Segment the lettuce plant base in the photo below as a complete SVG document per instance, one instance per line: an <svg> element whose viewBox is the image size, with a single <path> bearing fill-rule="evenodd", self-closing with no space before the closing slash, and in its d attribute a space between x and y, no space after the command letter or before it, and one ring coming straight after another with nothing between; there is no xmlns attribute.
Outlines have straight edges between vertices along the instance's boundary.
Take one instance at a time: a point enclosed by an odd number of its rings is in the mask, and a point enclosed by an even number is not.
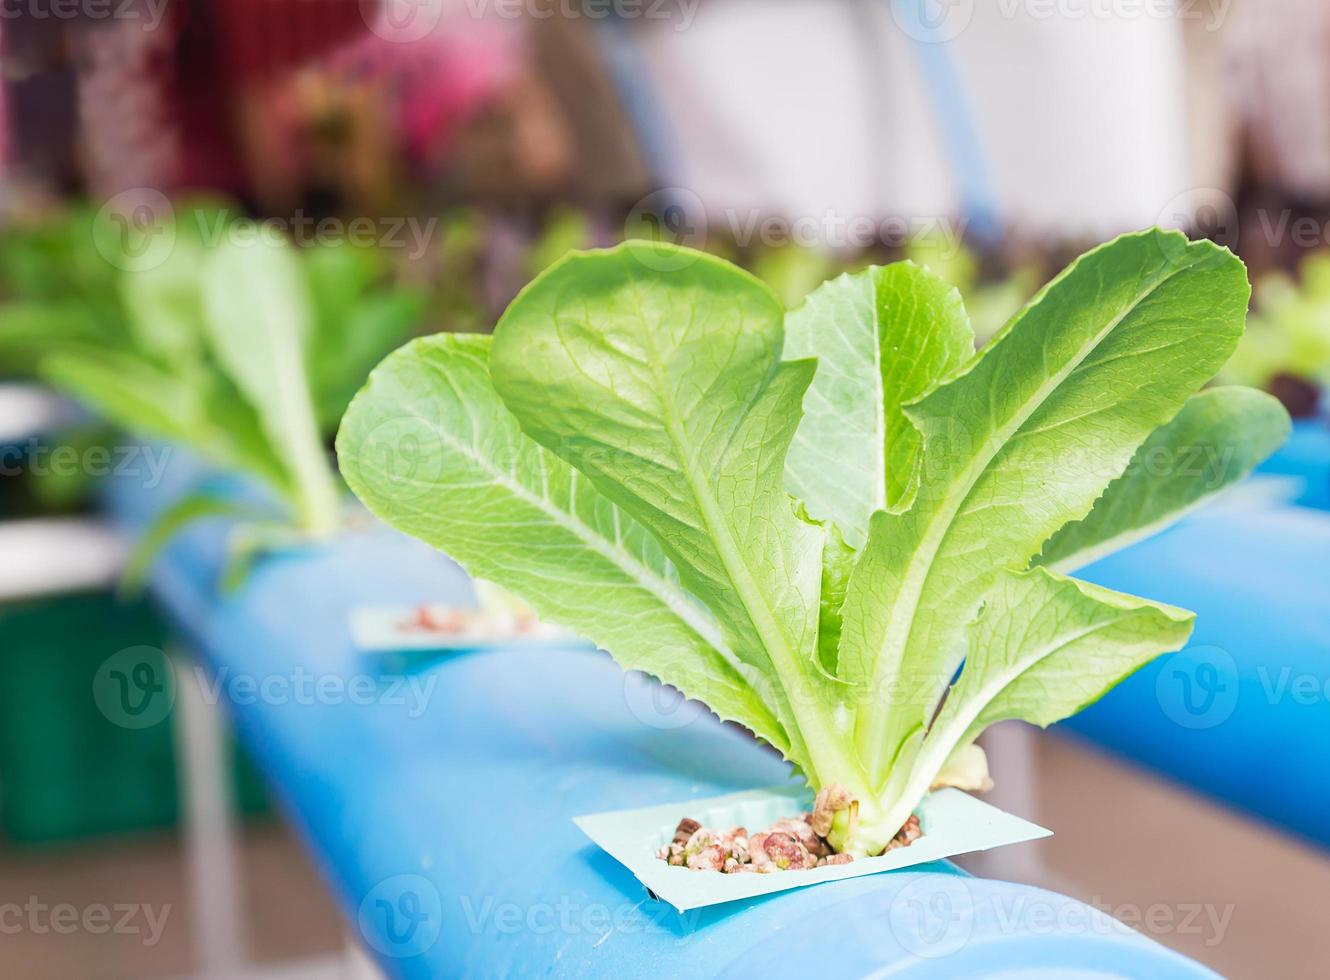
<svg viewBox="0 0 1330 980"><path fill-rule="evenodd" d="M789 870L768 874L726 874L701 872L668 864L657 857L658 850L671 842L680 819L687 814L708 827L767 827L780 818L799 815L811 808L811 796L803 786L781 786L704 799L577 817L574 822L595 843L630 870L647 890L680 911L757 897L806 886L905 868L959 855L1051 836L1051 831L1003 811L956 789L943 789L927 795L916 812L925 835L906 847L896 848L880 856L806 870Z"/></svg>

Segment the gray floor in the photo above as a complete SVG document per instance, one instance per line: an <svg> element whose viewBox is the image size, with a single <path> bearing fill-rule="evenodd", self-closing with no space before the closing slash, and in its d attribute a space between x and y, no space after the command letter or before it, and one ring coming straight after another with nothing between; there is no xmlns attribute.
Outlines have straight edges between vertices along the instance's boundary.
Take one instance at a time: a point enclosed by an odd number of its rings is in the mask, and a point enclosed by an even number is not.
<svg viewBox="0 0 1330 980"><path fill-rule="evenodd" d="M1039 818L1056 833L1053 838L1030 844L1043 870L1030 881L1105 907L1158 941L1183 952L1230 978L1324 980L1330 972L1330 854L1295 841L1086 748L1083 743L1044 735L1037 740Z"/></svg>
<svg viewBox="0 0 1330 980"><path fill-rule="evenodd" d="M80 909L101 905L149 905L157 922L165 921L155 944L147 934L147 912L137 913L128 925L139 932L96 934L80 929L66 936L25 928L12 935L0 935L0 976L36 980L112 980L177 977L194 971L191 951L192 927L186 904L182 849L171 837L156 837L114 846L76 849L48 855L34 852L0 854L0 905L26 902L31 895L51 906L66 902ZM329 955L341 950L342 936L340 920L318 876L299 846L276 824L251 825L245 832L242 875L247 899L247 923L254 959L264 962L284 962Z"/></svg>

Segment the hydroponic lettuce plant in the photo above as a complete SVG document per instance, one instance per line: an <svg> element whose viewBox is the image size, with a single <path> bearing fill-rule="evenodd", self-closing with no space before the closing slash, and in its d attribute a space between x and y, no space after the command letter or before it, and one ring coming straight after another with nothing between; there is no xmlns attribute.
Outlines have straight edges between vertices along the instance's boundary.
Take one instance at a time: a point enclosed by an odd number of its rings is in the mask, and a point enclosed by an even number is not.
<svg viewBox="0 0 1330 980"><path fill-rule="evenodd" d="M1065 574L1096 555L1148 534L1248 471L1287 435L1288 417L1273 398L1245 388L1200 389L1229 357L1241 333L1249 294L1243 265L1225 250L1157 230L1123 237L1084 256L1051 283L979 354L957 292L911 263L871 269L827 283L789 316L764 285L726 262L668 245L639 242L565 258L526 287L490 337L443 335L417 340L387 358L353 402L337 439L342 471L355 492L382 518L526 599L543 617L585 634L627 666L652 674L755 732L837 803L830 839L841 852L880 853L933 785L982 783L985 765L974 739L991 723L1016 717L1043 726L1080 710L1156 655L1182 647L1193 624L1191 613L1083 583Z"/></svg>
<svg viewBox="0 0 1330 980"><path fill-rule="evenodd" d="M104 292L105 324L82 317L79 330L48 331L42 336L15 327L29 321L65 323L65 306L31 288L11 290L21 298L0 309L0 357L29 358L35 372L126 431L183 445L222 470L247 474L266 486L277 506L253 505L203 489L165 512L144 537L127 573L130 585L139 580L157 549L185 523L212 513L239 511L250 519L237 530L230 581L236 581L255 552L295 540L325 537L338 525L341 490L325 450L324 433L330 433L372 366L405 337L420 315L422 299L409 290L383 289L386 265L375 249L326 243L301 249L235 218L229 208L182 205L175 219L155 227L153 234L171 244L143 258L117 236L102 236L92 279ZM42 282L42 263L31 257L24 281ZM73 225L87 233L84 249L93 252L91 224ZM18 254L46 255L30 247ZM67 232L57 240L80 240Z"/></svg>

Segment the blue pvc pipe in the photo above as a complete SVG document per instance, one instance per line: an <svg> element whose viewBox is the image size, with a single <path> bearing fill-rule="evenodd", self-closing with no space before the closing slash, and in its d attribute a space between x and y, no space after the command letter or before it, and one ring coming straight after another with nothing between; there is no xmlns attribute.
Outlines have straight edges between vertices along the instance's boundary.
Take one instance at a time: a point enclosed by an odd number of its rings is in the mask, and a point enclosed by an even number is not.
<svg viewBox="0 0 1330 980"><path fill-rule="evenodd" d="M409 676L429 695L415 698L382 674L384 667L352 650L345 615L356 604L467 598L469 583L455 566L416 543L383 531L347 536L328 548L265 561L240 593L222 599L214 592L225 527L215 522L184 534L155 570L153 588L222 685L237 727L323 870L343 910L386 973L394 977L867 977L1039 976L1197 978L1215 974L1073 900L1035 889L970 878L948 865L858 878L683 915L649 898L628 872L590 843L570 821L577 814L708 796L783 781L786 767L745 736L619 670L603 653L514 649L450 658ZM372 679L374 698L250 696L251 684L291 679L304 670L349 693L356 678ZM133 494L111 502L120 513L144 516Z"/></svg>
<svg viewBox="0 0 1330 980"><path fill-rule="evenodd" d="M610 17L596 25L595 36L603 59L646 161L651 176L657 185L674 183L684 173L680 140L652 74L652 69L636 40L631 26L618 17Z"/></svg>
<svg viewBox="0 0 1330 980"><path fill-rule="evenodd" d="M951 38L945 28L945 18L952 7L929 0L886 0L892 16L908 38L940 129L946 154L951 164L963 213L975 238L989 246L1001 240L1003 221L986 151L961 75L952 56Z"/></svg>
<svg viewBox="0 0 1330 980"><path fill-rule="evenodd" d="M1201 514L1164 533L1093 565L1079 575L1103 585L1178 605L1198 613L1190 647L1146 667L1065 726L1134 761L1323 846L1330 846L1330 783L1324 773L1330 755L1330 514L1291 506L1260 513Z"/></svg>
<svg viewBox="0 0 1330 980"><path fill-rule="evenodd" d="M1269 475L1294 477L1302 481L1302 488L1297 501L1302 506L1330 510L1330 418L1320 417L1296 423L1290 439L1259 468L1259 472Z"/></svg>

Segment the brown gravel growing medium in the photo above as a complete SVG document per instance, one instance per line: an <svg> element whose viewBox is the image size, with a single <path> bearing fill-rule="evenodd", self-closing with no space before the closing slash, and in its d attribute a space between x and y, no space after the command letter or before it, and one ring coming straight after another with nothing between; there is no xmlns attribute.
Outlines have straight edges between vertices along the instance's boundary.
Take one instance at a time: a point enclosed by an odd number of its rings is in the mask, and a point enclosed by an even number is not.
<svg viewBox="0 0 1330 980"><path fill-rule="evenodd" d="M722 832L703 826L696 820L684 818L677 827L672 842L659 849L656 856L672 865L696 870L717 871L724 873L768 873L785 870L798 870L850 863L853 859L852 855L835 853L827 841L814 830L814 814L806 813L799 816L779 819L767 830L751 835L741 826ZM907 846L923 835L917 817L911 816L886 850Z"/></svg>

